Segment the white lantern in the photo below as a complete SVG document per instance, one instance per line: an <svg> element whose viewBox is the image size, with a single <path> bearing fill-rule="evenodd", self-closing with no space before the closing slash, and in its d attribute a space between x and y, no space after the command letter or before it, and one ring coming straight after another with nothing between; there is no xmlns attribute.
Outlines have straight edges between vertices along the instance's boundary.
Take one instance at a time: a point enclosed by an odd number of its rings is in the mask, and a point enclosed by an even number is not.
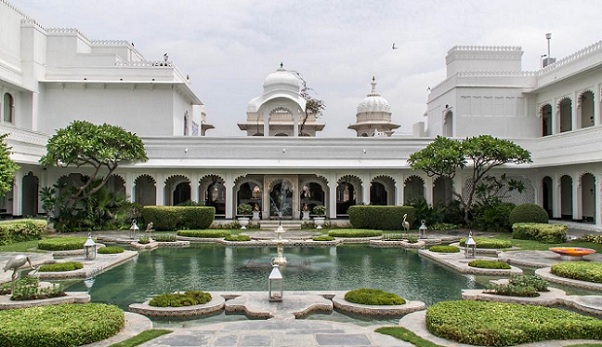
<svg viewBox="0 0 602 347"><path fill-rule="evenodd" d="M84 244L84 255L86 260L94 260L96 257L97 251L97 247L95 242L93 241L91 236L89 235L85 243Z"/></svg>
<svg viewBox="0 0 602 347"><path fill-rule="evenodd" d="M426 234L427 228L425 224L425 220L421 220L421 226L419 228L419 238L426 238Z"/></svg>
<svg viewBox="0 0 602 347"><path fill-rule="evenodd" d="M465 257L468 258L475 258L476 256L476 243L472 237L472 233L470 230L468 238L465 244Z"/></svg>
<svg viewBox="0 0 602 347"><path fill-rule="evenodd" d="M279 269L279 264L273 264L273 267L268 279L269 283L269 302L281 302L283 297L283 277Z"/></svg>

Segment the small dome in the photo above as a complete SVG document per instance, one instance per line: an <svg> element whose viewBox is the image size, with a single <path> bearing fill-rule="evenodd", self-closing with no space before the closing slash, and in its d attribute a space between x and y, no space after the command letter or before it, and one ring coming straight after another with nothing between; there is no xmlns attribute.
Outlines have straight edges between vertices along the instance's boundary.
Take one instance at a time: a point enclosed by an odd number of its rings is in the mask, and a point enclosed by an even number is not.
<svg viewBox="0 0 602 347"><path fill-rule="evenodd" d="M275 72L269 74L264 81L263 87L264 89L264 94L274 91L279 90L284 90L299 93L300 87L300 83L298 78L294 74L289 72L283 68L283 64L280 64L280 68Z"/></svg>
<svg viewBox="0 0 602 347"><path fill-rule="evenodd" d="M357 113L376 112L385 112L390 113L391 106L389 102L385 98L381 97L379 93L377 93L375 89L376 85L375 79L373 76L371 84L372 86L372 91L358 104L357 109Z"/></svg>

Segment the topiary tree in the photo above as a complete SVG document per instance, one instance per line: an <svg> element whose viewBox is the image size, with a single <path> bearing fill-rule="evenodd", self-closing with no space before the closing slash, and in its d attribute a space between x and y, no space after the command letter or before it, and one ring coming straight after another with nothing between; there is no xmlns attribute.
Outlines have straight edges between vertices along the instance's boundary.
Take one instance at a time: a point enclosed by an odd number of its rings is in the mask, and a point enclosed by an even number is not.
<svg viewBox="0 0 602 347"><path fill-rule="evenodd" d="M515 206L513 210L511 211L508 219L510 224L511 225L515 223L548 223L549 217L545 209L537 204L530 203L526 203Z"/></svg>

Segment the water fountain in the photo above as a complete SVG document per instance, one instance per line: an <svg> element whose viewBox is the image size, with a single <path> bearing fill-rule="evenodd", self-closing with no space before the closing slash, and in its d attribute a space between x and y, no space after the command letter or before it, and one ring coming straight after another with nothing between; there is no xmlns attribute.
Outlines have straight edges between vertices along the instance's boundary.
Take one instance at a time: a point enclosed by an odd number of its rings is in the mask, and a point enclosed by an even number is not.
<svg viewBox="0 0 602 347"><path fill-rule="evenodd" d="M276 264L280 266L284 265L288 262L287 261L283 254L283 250L284 246L288 241L288 240L282 238L282 234L286 232L285 231L281 224L280 224L277 229L276 228L275 232L277 236L275 243L277 247L277 255L276 257L272 259L272 264Z"/></svg>

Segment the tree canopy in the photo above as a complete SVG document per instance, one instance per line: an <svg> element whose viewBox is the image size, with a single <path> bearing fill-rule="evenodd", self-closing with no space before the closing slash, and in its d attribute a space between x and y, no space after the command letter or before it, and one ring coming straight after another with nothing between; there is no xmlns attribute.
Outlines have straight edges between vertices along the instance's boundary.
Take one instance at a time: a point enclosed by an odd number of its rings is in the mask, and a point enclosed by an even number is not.
<svg viewBox="0 0 602 347"><path fill-rule="evenodd" d="M48 167L52 166L63 167L73 166L77 167L88 166L93 168L93 173L90 177L73 195L71 201L73 203L95 193L103 187L121 162L134 162L147 161L147 157L143 142L136 134L127 131L121 127L106 124L98 125L85 121L73 121L68 127L58 130L56 134L49 139L47 146L47 154L40 159L41 164ZM101 171L106 168L106 173Z"/></svg>
<svg viewBox="0 0 602 347"><path fill-rule="evenodd" d="M298 133L299 137L303 135L303 129L305 125L310 114L312 114L319 118L326 106L323 100L318 99L313 97L311 93L313 89L307 86L307 82L304 79L299 72L293 71L298 77L301 81L302 85L300 92L300 96L306 100L304 116L299 128Z"/></svg>
<svg viewBox="0 0 602 347"><path fill-rule="evenodd" d="M0 196L5 194L11 190L13 185L13 181L15 172L19 169L19 166L12 161L10 157L10 147L8 147L4 140L9 134L2 134L0 137Z"/></svg>
<svg viewBox="0 0 602 347"><path fill-rule="evenodd" d="M430 177L437 177L444 176L453 179L459 171L468 167L472 170L472 184L464 194L452 190L452 194L458 198L464 209L465 220L468 225L470 212L475 200L475 196L480 182L487 177L491 169L506 164L522 164L532 162L529 152L511 141L497 138L487 135L482 135L468 138L462 141L439 136L425 148L410 155L408 162L413 169L422 170Z"/></svg>

